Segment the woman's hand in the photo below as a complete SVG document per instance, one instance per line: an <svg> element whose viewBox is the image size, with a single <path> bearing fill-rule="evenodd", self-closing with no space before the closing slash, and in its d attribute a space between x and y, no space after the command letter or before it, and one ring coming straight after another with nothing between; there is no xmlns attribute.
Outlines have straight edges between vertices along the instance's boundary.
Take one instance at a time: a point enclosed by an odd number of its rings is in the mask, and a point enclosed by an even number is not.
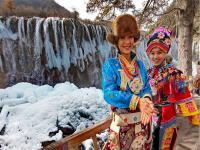
<svg viewBox="0 0 200 150"><path fill-rule="evenodd" d="M153 114L155 113L159 113L158 112L156 108L154 108L153 103L149 98L140 98L139 102L139 106L141 113L141 123L145 125L149 123Z"/></svg>
<svg viewBox="0 0 200 150"><path fill-rule="evenodd" d="M198 89L199 87L200 89L200 75L198 76L196 76L193 81L193 86Z"/></svg>

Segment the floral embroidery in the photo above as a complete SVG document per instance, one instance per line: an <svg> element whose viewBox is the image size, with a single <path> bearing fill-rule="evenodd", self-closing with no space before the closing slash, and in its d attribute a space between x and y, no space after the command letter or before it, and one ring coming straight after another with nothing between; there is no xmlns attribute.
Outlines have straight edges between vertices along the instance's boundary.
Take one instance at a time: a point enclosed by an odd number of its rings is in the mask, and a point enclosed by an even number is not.
<svg viewBox="0 0 200 150"><path fill-rule="evenodd" d="M159 39L155 39L152 41L156 42L159 42Z"/></svg>
<svg viewBox="0 0 200 150"><path fill-rule="evenodd" d="M195 112L196 110L194 107L194 106L192 102L188 102L187 104L186 102L187 109L188 107L189 112Z"/></svg>
<svg viewBox="0 0 200 150"><path fill-rule="evenodd" d="M155 79L150 79L149 82L150 86L153 86L155 83Z"/></svg>
<svg viewBox="0 0 200 150"><path fill-rule="evenodd" d="M170 147L172 140L173 134L175 131L175 127L171 126L173 127L170 127L166 129L164 134L162 146L162 150L164 149L168 150Z"/></svg>
<svg viewBox="0 0 200 150"><path fill-rule="evenodd" d="M163 32L159 32L158 37L158 38L163 39L165 36Z"/></svg>
<svg viewBox="0 0 200 150"><path fill-rule="evenodd" d="M131 149L137 150L135 149L150 149L150 148L149 144L144 144L147 138L148 134L148 128L147 128L142 125L141 129L137 134L135 128L136 124L130 124L127 126L122 126L120 127L120 131L121 132L117 133L111 130L110 133L109 139L107 145L107 147L113 150L118 150L122 149L126 150ZM121 144L118 144L119 143Z"/></svg>
<svg viewBox="0 0 200 150"><path fill-rule="evenodd" d="M165 39L164 43L169 46L171 44L171 40L169 39Z"/></svg>
<svg viewBox="0 0 200 150"><path fill-rule="evenodd" d="M136 94L137 94L141 91L143 87L143 83L142 83L140 78L137 77L135 78L131 81L129 82L129 86L132 92Z"/></svg>
<svg viewBox="0 0 200 150"><path fill-rule="evenodd" d="M168 64L170 65L166 65L159 68L154 67L148 70L150 79L150 86L154 86L158 88L163 88L159 85L164 85L163 82L163 81L167 81L170 76L175 75L176 75L178 78L180 73L182 73L173 66L174 65Z"/></svg>
<svg viewBox="0 0 200 150"><path fill-rule="evenodd" d="M149 81L152 92L152 93L155 97L156 95L154 103L163 103L167 102L174 103L175 101L175 94L181 91L181 93L185 93L186 86L184 84L185 82L180 78L181 74L181 71L177 70L173 65L169 64L170 65L166 65L159 67L154 67L149 70L148 69L150 81L149 79Z"/></svg>

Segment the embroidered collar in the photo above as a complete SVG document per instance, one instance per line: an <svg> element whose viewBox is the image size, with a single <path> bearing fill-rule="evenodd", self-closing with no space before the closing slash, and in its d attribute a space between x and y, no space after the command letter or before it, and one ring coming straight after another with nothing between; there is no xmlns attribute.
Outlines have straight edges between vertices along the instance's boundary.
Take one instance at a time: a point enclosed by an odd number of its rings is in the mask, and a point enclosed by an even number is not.
<svg viewBox="0 0 200 150"><path fill-rule="evenodd" d="M126 58L122 55L119 55L118 58L124 71L128 78L132 80L135 76L140 76L139 67L136 60L136 57L133 58L130 64L129 62L128 62Z"/></svg>
<svg viewBox="0 0 200 150"><path fill-rule="evenodd" d="M169 76L176 75L174 74L180 73L182 72L177 69L176 68L175 66L171 64L166 64L168 65L156 66L155 66L148 70L149 74L150 82L149 82L151 86L157 86L157 84L161 82L161 81L165 79Z"/></svg>

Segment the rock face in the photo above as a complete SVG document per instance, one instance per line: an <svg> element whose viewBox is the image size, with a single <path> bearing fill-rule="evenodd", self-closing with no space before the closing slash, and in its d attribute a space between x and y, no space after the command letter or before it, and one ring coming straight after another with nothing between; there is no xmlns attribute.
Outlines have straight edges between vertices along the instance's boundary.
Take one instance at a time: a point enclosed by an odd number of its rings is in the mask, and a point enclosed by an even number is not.
<svg viewBox="0 0 200 150"><path fill-rule="evenodd" d="M45 84L54 85L60 82L69 81L75 83L77 86L82 87L92 86L99 87L101 86L101 70L102 64L109 55L115 55L110 45L106 41L106 34L109 30L107 27L102 25L86 24L78 20L70 19L52 18L41 18L35 17L31 18L17 17L13 17L5 18L1 17L0 20L0 87L3 88L23 81L40 85Z"/></svg>
<svg viewBox="0 0 200 150"><path fill-rule="evenodd" d="M58 4L53 0L15 0L9 1L4 0L0 0L0 16L10 16L14 15L19 16L25 16L29 17L32 16L49 17L57 16L62 17L74 17L75 13L73 12L71 12L66 9ZM8 2L10 7L8 9L8 4L7 6ZM12 8L11 10L9 9Z"/></svg>

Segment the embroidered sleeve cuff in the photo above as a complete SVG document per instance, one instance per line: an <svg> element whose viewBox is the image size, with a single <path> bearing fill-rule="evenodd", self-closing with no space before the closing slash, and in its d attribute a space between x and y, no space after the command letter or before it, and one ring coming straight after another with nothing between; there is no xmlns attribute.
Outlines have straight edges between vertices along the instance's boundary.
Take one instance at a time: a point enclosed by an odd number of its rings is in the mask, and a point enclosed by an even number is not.
<svg viewBox="0 0 200 150"><path fill-rule="evenodd" d="M130 104L129 106L130 110L136 110L138 103L140 99L141 98L135 95L133 95L131 99Z"/></svg>
<svg viewBox="0 0 200 150"><path fill-rule="evenodd" d="M198 125L199 127L200 123L200 114L198 114L196 115L190 116L188 117L189 121L192 125Z"/></svg>
<svg viewBox="0 0 200 150"><path fill-rule="evenodd" d="M199 114L199 112L196 104L194 100L189 100L191 101L186 101L188 102L178 104L178 110L180 115L183 116L190 116Z"/></svg>
<svg viewBox="0 0 200 150"><path fill-rule="evenodd" d="M149 94L145 94L144 93L143 98L150 98L148 99L152 100L152 96Z"/></svg>

